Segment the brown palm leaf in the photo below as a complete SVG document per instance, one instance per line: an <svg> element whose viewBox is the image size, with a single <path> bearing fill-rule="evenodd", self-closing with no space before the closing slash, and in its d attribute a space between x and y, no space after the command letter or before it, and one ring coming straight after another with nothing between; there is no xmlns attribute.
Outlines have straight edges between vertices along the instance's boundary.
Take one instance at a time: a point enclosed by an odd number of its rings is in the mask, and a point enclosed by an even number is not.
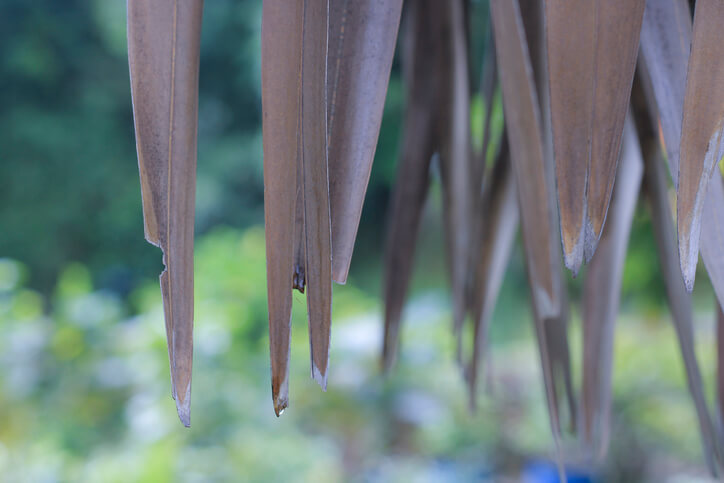
<svg viewBox="0 0 724 483"><path fill-rule="evenodd" d="M598 243L606 217L615 178L621 143L624 122L628 106L639 47L639 40L645 4L645 0L598 0L597 25L594 116L592 122L592 135L587 200L587 221L585 232L584 255L587 262L591 259Z"/></svg>
<svg viewBox="0 0 724 483"><path fill-rule="evenodd" d="M675 187L678 186L679 164L679 151L681 136L682 114L686 84L686 72L690 51L692 21L687 1L660 2L649 0L645 12L641 40L642 61L641 77L644 90L650 109L658 112L665 143L670 172ZM721 246L724 239L724 212L718 208L724 205L724 186L720 179L709 183L704 204L703 218L706 222L702 223L700 243L703 260L720 304L724 305L724 259L720 255Z"/></svg>
<svg viewBox="0 0 724 483"><path fill-rule="evenodd" d="M702 216L709 179L715 166L724 155L724 62L724 51L721 47L721 27L724 22L724 3L719 0L701 0L696 3L691 54L689 59L680 146L679 181L677 192L677 214L679 249L681 268L687 290L693 290L696 267L698 259Z"/></svg>
<svg viewBox="0 0 724 483"><path fill-rule="evenodd" d="M203 0L182 1L168 0L155 1L129 0L128 5L128 44L136 138L144 213L146 240L162 249L165 269L160 278L170 358L172 389L180 419L186 427L190 425L190 411L193 338L193 261L198 102L198 79L201 25Z"/></svg>
<svg viewBox="0 0 724 483"><path fill-rule="evenodd" d="M554 226L553 188L548 173L544 152L540 111L523 23L517 1L492 0L491 7L507 131L512 163L520 204L522 229L536 330L538 338L552 428L557 440L560 429L560 422L556 390L556 375L562 375L564 385L570 389L570 371L565 333L566 316L561 298L562 282L560 277L559 258Z"/></svg>
<svg viewBox="0 0 724 483"><path fill-rule="evenodd" d="M621 143L621 136L638 52L639 36L645 4L645 0L596 0L593 5L589 2L564 2L559 0L546 3L549 26L548 37L552 115L562 232L566 264L576 274L584 258L588 261L593 256L604 225L614 181Z"/></svg>
<svg viewBox="0 0 724 483"><path fill-rule="evenodd" d="M297 186L298 138L300 115L303 15L304 0L264 0L262 15L262 96L265 203L265 225L270 343L272 384L272 397L276 414L280 415L288 404L289 355L291 331L292 284L294 277L294 249L297 190L291 188Z"/></svg>
<svg viewBox="0 0 724 483"><path fill-rule="evenodd" d="M593 117L596 40L596 8L593 2L549 0L545 2L551 116L562 240L565 264L576 276L583 260L584 228L587 204L586 197L590 159L591 135L591 121Z"/></svg>
<svg viewBox="0 0 724 483"><path fill-rule="evenodd" d="M468 51L463 4L462 0L449 0L436 8L442 27L440 64L438 68L442 87L437 126L443 194L443 212L448 260L451 284L454 332L459 333L462 328L466 310L466 284L468 272L467 258L470 233L469 229L471 216L470 179L471 174L470 107L468 60Z"/></svg>
<svg viewBox="0 0 724 483"><path fill-rule="evenodd" d="M364 198L370 174L381 123L385 97L395 48L402 4L402 0L329 0L329 33L327 94L328 98L329 186L332 232L333 261L332 270L334 280L341 284L346 282Z"/></svg>
<svg viewBox="0 0 724 483"><path fill-rule="evenodd" d="M724 209L724 181L716 169L708 186L703 214L703 220L700 243L703 261L711 282L720 304L724 307L724 259L721 255L724 244Z"/></svg>
<svg viewBox="0 0 724 483"><path fill-rule="evenodd" d="M481 79L480 92L486 110L483 125L481 150L479 155L471 155L471 164L470 168L471 178L470 196L472 201L470 205L474 206L477 199L479 199L482 193L483 182L486 171L486 159L491 140L492 132L492 120L494 96L498 85L498 80L497 65L493 38L491 32L491 37L487 40L483 63ZM471 232L476 231L471 228Z"/></svg>
<svg viewBox="0 0 724 483"><path fill-rule="evenodd" d="M301 124L302 158L304 194L304 216L306 256L305 269L312 373L312 377L326 390L331 322L332 278L332 255L327 152L327 88L326 84L327 60L328 0L304 0L304 21L303 30Z"/></svg>
<svg viewBox="0 0 724 483"><path fill-rule="evenodd" d="M470 154L469 179L469 215L468 270L466 281L466 312L472 316L473 324L477 325L476 311L485 296L482 292L482 281L478 278L483 276L486 269L481 264L488 265L481 257L487 249L482 248L483 238L488 231L484 226L497 215L491 213L488 208L491 198L497 198L499 188L493 183L484 181L489 174L487 167L487 154L492 135L492 118L494 97L497 86L497 69L492 31L486 43L481 80L480 91L486 111L483 123L481 152ZM463 364L463 346L462 327L456 327L456 359L467 379L471 368ZM503 147L506 136L502 135L495 165L497 167L504 153L507 157L507 146ZM496 191L496 195L492 196L492 191ZM517 219L517 207L514 213ZM502 170L508 172L509 168Z"/></svg>
<svg viewBox="0 0 724 483"><path fill-rule="evenodd" d="M436 148L436 124L438 100L437 96L441 89L441 79L436 69L439 64L441 54L439 44L442 28L435 7L439 8L440 4L434 0L415 0L408 3L404 25L402 52L404 64L403 76L407 89L407 103L404 118L401 153L397 174L398 181L394 189L388 227L384 258L383 289L385 306L384 323L383 366L388 369L395 360L401 315L412 271L414 251L423 207L428 191L430 162Z"/></svg>
<svg viewBox="0 0 724 483"><path fill-rule="evenodd" d="M558 247L554 246L555 236L549 223L555 208L550 204L541 130L541 115L532 75L531 65L519 10L517 4L509 6L499 1L491 1L491 13L494 24L495 40L503 98L506 126L513 165L520 201L523 236L526 241L526 252L531 278L531 289L534 303L539 309L541 317L554 317L560 314L557 256Z"/></svg>
<svg viewBox="0 0 724 483"><path fill-rule="evenodd" d="M616 318L618 313L625 256L643 174L643 164L639 142L632 120L628 120L624 128L622 152L609 211L609 219L606 224L597 250L591 261L584 283L583 306L583 369L582 392L582 422L581 429L583 441L598 458L604 458L608 445L610 418L613 346Z"/></svg>
<svg viewBox="0 0 724 483"><path fill-rule="evenodd" d="M306 286L306 243L304 193L304 170L302 162L302 152L301 129L297 134L297 153L296 174L297 178L296 189L294 231L293 274L292 288L304 294ZM300 115L299 123L300 127L302 122Z"/></svg>
<svg viewBox="0 0 724 483"><path fill-rule="evenodd" d="M491 318L512 250L519 223L519 210L514 178L511 169L508 146L504 138L493 171L488 178L479 204L481 208L475 211L485 217L485 222L478 226L480 233L475 238L479 243L471 244L471 251L476 250L471 297L471 312L474 325L473 354L467 369L467 378L471 408L475 409L477 397L478 369L481 361L484 357L487 344L487 336Z"/></svg>
<svg viewBox="0 0 724 483"><path fill-rule="evenodd" d="M696 409L705 455L711 471L716 472L717 464L721 464L719 445L716 439L716 434L706 402L702 379L696 357L694 342L692 300L686 290L677 265L677 252L675 244L675 231L668 194L668 190L657 132L653 120L644 112L637 115L637 122L642 141L645 164L646 189L650 204L660 263L672 317L685 367L689 389Z"/></svg>
<svg viewBox="0 0 724 483"><path fill-rule="evenodd" d="M646 95L653 95L665 141L668 161L675 188L678 185L679 144L681 135L682 112L686 81L686 71L689 59L692 22L689 7L686 0L661 1L657 0L647 0L641 32L641 63L645 68L645 79L641 79L649 91Z"/></svg>

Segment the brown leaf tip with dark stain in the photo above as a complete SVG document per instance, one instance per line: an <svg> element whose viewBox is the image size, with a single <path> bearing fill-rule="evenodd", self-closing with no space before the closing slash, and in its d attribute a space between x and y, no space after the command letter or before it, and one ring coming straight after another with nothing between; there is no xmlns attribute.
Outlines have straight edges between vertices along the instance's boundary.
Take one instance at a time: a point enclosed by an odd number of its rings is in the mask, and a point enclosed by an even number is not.
<svg viewBox="0 0 724 483"><path fill-rule="evenodd" d="M294 271L292 283L292 288L297 290L303 294L305 293L306 279L306 275L303 267L297 265L294 267Z"/></svg>

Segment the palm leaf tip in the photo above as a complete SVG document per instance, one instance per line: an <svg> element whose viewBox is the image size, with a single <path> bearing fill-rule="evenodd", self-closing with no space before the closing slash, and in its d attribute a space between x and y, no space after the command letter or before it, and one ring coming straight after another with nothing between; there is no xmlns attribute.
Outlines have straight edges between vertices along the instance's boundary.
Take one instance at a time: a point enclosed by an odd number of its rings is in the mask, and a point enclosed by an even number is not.
<svg viewBox="0 0 724 483"><path fill-rule="evenodd" d="M585 230L584 255L587 261L592 257L602 232L608 211L622 147L622 137L638 53L641 28L646 0L598 0L596 8L596 57L594 81L594 105L591 123L590 165L587 192L587 219Z"/></svg>
<svg viewBox="0 0 724 483"><path fill-rule="evenodd" d="M329 7L328 79L327 85L329 148L329 189L333 253L332 279L341 284L346 282L365 195L380 130L386 94L391 71L402 7L402 0L330 0Z"/></svg>
<svg viewBox="0 0 724 483"><path fill-rule="evenodd" d="M198 106L198 83L201 25L203 0L182 1L164 0L153 3L140 0L129 0L127 4L128 24L128 47L135 129L144 213L146 239L162 249L165 269L160 278L168 344L173 396L176 400L180 419L185 425L189 425L190 391L193 356L193 262ZM180 395L179 388L185 389Z"/></svg>
<svg viewBox="0 0 724 483"><path fill-rule="evenodd" d="M715 166L724 155L724 88L724 52L721 48L721 26L724 22L724 3L718 0L701 0L696 3L691 50L689 61L684 102L680 149L679 180L677 192L677 216L679 251L682 275L688 292L693 289L699 252L702 218L708 184Z"/></svg>
<svg viewBox="0 0 724 483"><path fill-rule="evenodd" d="M285 376L282 382L278 382L278 380L273 379L272 386L272 395L274 411L276 416L280 417L288 407L289 402L288 397L288 375Z"/></svg>
<svg viewBox="0 0 724 483"><path fill-rule="evenodd" d="M264 0L262 6L262 124L263 140L265 236L267 265L267 285L272 391L272 398L275 412L278 416L288 406L288 385L291 330L292 284L294 277L295 243L298 239L297 208L297 165L299 161L299 140L302 52L303 14L304 0Z"/></svg>
<svg viewBox="0 0 724 483"><path fill-rule="evenodd" d="M185 427L190 427L190 413L191 391L191 382L189 381L186 391L185 390L183 399L178 397L175 398L176 402L177 412L180 420Z"/></svg>
<svg viewBox="0 0 724 483"><path fill-rule="evenodd" d="M329 347L331 328L332 279L332 256L328 164L327 123L327 37L329 13L327 0L304 0L301 92L301 149L303 176L304 206L305 270L312 377L326 390L326 380L329 357Z"/></svg>

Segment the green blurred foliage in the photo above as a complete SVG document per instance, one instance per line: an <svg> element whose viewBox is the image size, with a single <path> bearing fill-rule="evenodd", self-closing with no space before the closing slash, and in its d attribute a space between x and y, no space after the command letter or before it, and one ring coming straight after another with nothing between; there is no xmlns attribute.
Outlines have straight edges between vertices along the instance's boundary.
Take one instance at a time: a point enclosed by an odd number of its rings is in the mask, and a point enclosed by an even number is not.
<svg viewBox="0 0 724 483"><path fill-rule="evenodd" d="M281 418L274 417L270 398L266 302L263 229L256 227L243 231L217 226L197 243L195 354L192 427L186 431L177 420L171 396L163 317L157 281L148 281L134 290L126 304L116 293L96 287L85 264L69 263L61 272L49 301L26 285L22 263L0 259L0 472L4 481L340 481L459 481L517 475L531 460L551 458L552 444L529 315L520 305L520 282L508 276L495 314L488 370L477 413L469 413L464 382L454 361L448 303L437 289L419 290L406 311L399 364L386 378L378 371L381 330L379 299L351 285L335 287L330 381L325 394L310 377L304 298L296 294L293 321L290 407ZM658 320L624 315L618 326L614 373L615 405L611 454L599 471L605 481L619 481L624 473L643 480L661 458L670 461L667 471L702 474L695 414L687 394L683 370L671 326ZM700 342L705 380L712 380L713 346ZM580 355L580 330L576 323L571 332L574 354Z"/></svg>

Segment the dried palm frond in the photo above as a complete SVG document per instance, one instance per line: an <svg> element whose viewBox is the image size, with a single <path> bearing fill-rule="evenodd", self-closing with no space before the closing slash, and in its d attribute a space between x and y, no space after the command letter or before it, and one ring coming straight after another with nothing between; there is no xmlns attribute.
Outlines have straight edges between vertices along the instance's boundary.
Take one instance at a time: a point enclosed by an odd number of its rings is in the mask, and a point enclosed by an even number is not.
<svg viewBox="0 0 724 483"><path fill-rule="evenodd" d="M679 249L681 268L687 290L692 292L699 252L699 242L708 183L714 169L724 155L724 58L724 51L721 47L720 29L724 21L724 2L717 0L701 0L696 3L691 50L688 66L681 135L679 171L679 181L677 189L677 214Z"/></svg>
<svg viewBox="0 0 724 483"><path fill-rule="evenodd" d="M272 369L272 395L277 416L288 406L288 389L291 293L294 288L307 295L312 377L326 390L331 325L332 280L345 282L381 119L401 8L401 0L353 3L342 0L299 0L289 8L277 2L265 0L262 23L262 105L264 114L265 218L267 246L267 263ZM371 46L370 39L380 42Z"/></svg>
<svg viewBox="0 0 724 483"><path fill-rule="evenodd" d="M485 216L485 223L478 224L480 233L476 234L474 239L477 243L471 243L471 252L478 248L472 267L475 271L473 275L470 308L474 326L473 343L473 351L470 363L466 368L471 408L475 409L477 397L478 369L480 362L484 357L488 343L487 334L492 314L512 250L519 223L519 213L518 200L507 143L504 139L494 167L487 180L480 202L480 208L474 212Z"/></svg>
<svg viewBox="0 0 724 483"><path fill-rule="evenodd" d="M329 148L329 191L332 229L333 279L342 284L346 282L366 189L370 174L381 123L384 104L395 48L403 0L329 0L329 32L327 89Z"/></svg>
<svg viewBox="0 0 724 483"><path fill-rule="evenodd" d="M643 164L639 142L633 122L630 118L625 125L622 153L609 213L610 219L606 224L597 250L592 259L584 281L583 308L583 368L582 391L582 438L592 455L604 458L608 445L610 420L613 347L616 317L618 313L624 262L635 209L643 175Z"/></svg>
<svg viewBox="0 0 724 483"><path fill-rule="evenodd" d="M428 188L430 162L434 154L439 154L443 192L443 208L445 219L447 256L453 294L453 316L455 329L460 330L466 307L467 259L458 254L468 255L470 167L469 92L467 77L467 48L464 36L463 0L440 2L432 0L418 0L408 4L403 51L405 64L404 79L408 88L408 101L405 116L401 162L398 168L398 182L393 195L385 257L384 289L385 307L385 330L383 356L383 365L388 368L394 361L402 309L412 270L415 241Z"/></svg>
<svg viewBox="0 0 724 483"><path fill-rule="evenodd" d="M372 166L401 15L404 20L401 52L406 100L397 178L393 191L384 258L384 368L395 361L404 304L413 269L414 255L434 157L439 158L448 271L450 278L454 334L462 363L462 328L468 316L474 327L472 356L465 366L471 406L475 406L479 365L488 344L487 332L519 224L552 432L557 445L562 432L560 403L564 392L572 429L579 422L583 448L600 457L605 453L609 436L613 347L626 249L642 178L650 208L667 295L709 466L715 472L724 465L724 440L707 409L693 338L691 298L699 246L720 306L724 305L724 179L714 168L724 153L724 52L717 36L724 19L724 4L718 0L698 0L693 24L687 0L490 0L493 37L488 43L482 86L485 111L482 156L471 148L469 39L466 0L408 0L402 14L402 0L262 0L262 92L267 278L273 403L278 416L287 406L293 288L307 294L312 376L326 388L330 346L332 281L346 283L363 201ZM198 74L202 0L128 1L129 56L146 238L163 249L166 270L161 278L174 395L183 424L189 424L193 315L193 234ZM568 345L569 303L563 264L577 276L584 261L591 262L583 283L583 344L582 409L579 421ZM486 165L497 76L502 90L505 132L494 166ZM659 124L677 200L678 251L664 173ZM723 319L719 310L719 408L724 377Z"/></svg>
<svg viewBox="0 0 724 483"><path fill-rule="evenodd" d="M385 308L384 318L383 365L388 369L395 360L398 341L400 319L411 274L414 251L423 207L428 191L430 162L436 147L435 131L436 125L437 94L440 90L440 77L435 75L440 55L437 46L441 32L440 17L435 10L441 7L433 0L420 0L408 3L402 41L403 79L407 88L407 102L404 118L400 159L397 176L398 181L392 197L384 259L383 288Z"/></svg>
<svg viewBox="0 0 724 483"><path fill-rule="evenodd" d="M637 124L645 166L646 193L651 209L651 214L668 301L684 364L690 392L695 405L707 462L712 472L716 472L717 464L721 464L720 450L711 416L707 407L703 384L695 352L693 324L693 312L691 298L685 288L682 278L678 276L679 267L677 263L678 256L675 243L675 230L668 195L668 188L655 123L656 119L651 115L644 102L637 106ZM644 101L643 94L638 100Z"/></svg>
<svg viewBox="0 0 724 483"><path fill-rule="evenodd" d="M570 367L568 359L568 346L565 329L560 329L566 325L560 268L560 259L554 222L554 188L549 174L551 167L545 157L540 109L522 19L517 1L492 0L491 8L500 75L511 160L520 204L520 216L534 316L552 427L556 435L561 431L556 392L557 387L570 387ZM563 377L563 385L556 383L557 375Z"/></svg>
<svg viewBox="0 0 724 483"><path fill-rule="evenodd" d="M292 283L294 276L294 257L297 190L298 181L297 168L303 166L298 160L302 155L297 151L304 141L297 138L300 134L301 106L302 44L304 13L304 0L265 0L263 4L262 21L262 96L264 143L265 220L266 234L267 281L272 382L272 395L275 412L279 415L288 406L288 384L291 329Z"/></svg>
<svg viewBox="0 0 724 483"><path fill-rule="evenodd" d="M190 426L191 379L193 356L193 262L196 162L197 154L196 141L198 110L198 87L202 0L179 2L172 0L159 1L128 0L128 47L137 148L143 202L146 240L162 249L165 269L160 278L166 324L173 396L176 402L179 417L185 426Z"/></svg>

